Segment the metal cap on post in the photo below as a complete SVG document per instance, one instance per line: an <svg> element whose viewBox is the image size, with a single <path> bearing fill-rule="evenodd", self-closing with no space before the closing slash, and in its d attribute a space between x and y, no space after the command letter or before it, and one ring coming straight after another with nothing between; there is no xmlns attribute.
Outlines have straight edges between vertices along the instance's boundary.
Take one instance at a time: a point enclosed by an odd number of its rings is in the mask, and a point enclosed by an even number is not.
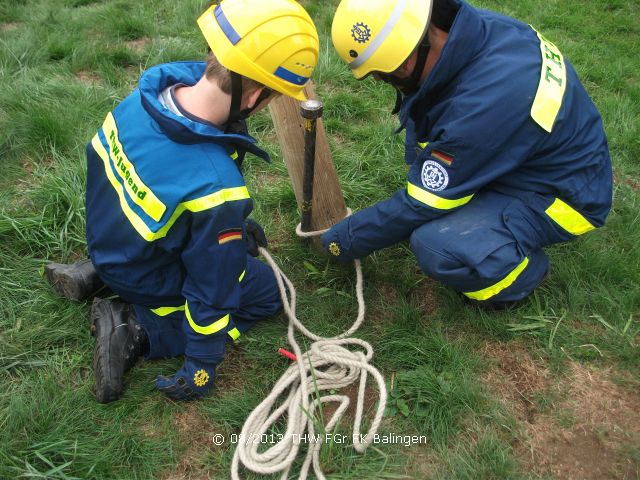
<svg viewBox="0 0 640 480"><path fill-rule="evenodd" d="M323 103L314 99L310 99L300 104L300 111L302 116L305 120L304 141L303 188L303 197L301 217L301 228L303 232L311 231L311 222L313 203L313 190L315 166L316 142L316 125L323 112Z"/></svg>
<svg viewBox="0 0 640 480"><path fill-rule="evenodd" d="M300 103L300 108L301 114L303 118L312 120L321 117L323 112L323 105L321 101L314 99L310 99Z"/></svg>

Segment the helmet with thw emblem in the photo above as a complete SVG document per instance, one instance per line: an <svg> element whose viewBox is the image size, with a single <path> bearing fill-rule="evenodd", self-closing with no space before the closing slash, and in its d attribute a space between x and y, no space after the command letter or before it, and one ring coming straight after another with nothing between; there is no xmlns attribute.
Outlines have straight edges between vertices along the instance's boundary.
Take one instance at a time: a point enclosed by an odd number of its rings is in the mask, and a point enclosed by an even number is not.
<svg viewBox="0 0 640 480"><path fill-rule="evenodd" d="M432 0L342 0L335 13L332 26L332 40L338 54L349 66L358 80L373 72L391 73L397 69L411 54L421 41L428 27L432 6Z"/></svg>

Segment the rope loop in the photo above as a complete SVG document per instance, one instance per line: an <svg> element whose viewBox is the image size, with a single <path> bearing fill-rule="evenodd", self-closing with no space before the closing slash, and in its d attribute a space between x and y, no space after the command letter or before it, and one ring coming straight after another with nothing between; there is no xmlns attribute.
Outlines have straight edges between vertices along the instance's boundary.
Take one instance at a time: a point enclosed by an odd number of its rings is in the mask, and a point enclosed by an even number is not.
<svg viewBox="0 0 640 480"><path fill-rule="evenodd" d="M233 480L240 480L239 471L241 464L247 469L260 474L281 473L281 479L287 478L301 447L305 444L307 452L298 477L305 480L312 465L315 476L320 480L325 479L320 463L320 450L344 415L351 401L349 397L335 392L358 382L358 390L352 436L354 449L362 454L372 442L382 420L387 399L387 392L383 375L370 363L374 354L372 346L368 342L350 336L358 330L365 318L362 268L359 260L354 261L356 273L356 294L358 306L358 315L351 327L341 334L327 339L308 330L296 316L296 290L291 282L277 265L266 249L259 248L261 254L274 271L283 303L283 308L289 319L287 339L297 359L282 375L269 394L250 414L243 425L232 461L231 476ZM361 436L366 385L369 375L375 380L378 393L377 409L366 435ZM330 403L338 404L336 409L323 426L319 424L322 406ZM304 353L295 339L297 332L314 341ZM300 223L295 229L298 236L306 238L318 236L327 231L302 232ZM271 435L276 425L287 425L283 434ZM279 440L264 449L267 440L275 439ZM352 214L349 208L347 216Z"/></svg>

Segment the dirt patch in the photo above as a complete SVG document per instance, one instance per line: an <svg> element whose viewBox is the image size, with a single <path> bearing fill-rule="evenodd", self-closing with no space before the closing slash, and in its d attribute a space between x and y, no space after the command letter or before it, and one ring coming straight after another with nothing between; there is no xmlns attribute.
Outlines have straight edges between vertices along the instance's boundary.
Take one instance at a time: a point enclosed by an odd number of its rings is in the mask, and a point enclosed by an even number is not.
<svg viewBox="0 0 640 480"><path fill-rule="evenodd" d="M294 231L281 226L289 224L280 213L280 212L274 209L271 214L272 216L272 221L270 226L268 226L266 231L268 242L268 248L271 252L276 253L281 251L295 242L300 242Z"/></svg>
<svg viewBox="0 0 640 480"><path fill-rule="evenodd" d="M442 466L442 459L431 449L422 445L414 445L416 446L407 447L409 450L405 452L407 459L407 464L405 470L406 478L419 479L428 479L434 477L434 472L437 472Z"/></svg>
<svg viewBox="0 0 640 480"><path fill-rule="evenodd" d="M254 179L252 185L256 191L266 187L267 188L272 187L276 185L282 184L287 182L287 179L281 175L266 171L262 171L257 174Z"/></svg>
<svg viewBox="0 0 640 480"><path fill-rule="evenodd" d="M196 403L186 404L184 411L175 413L173 419L173 426L178 435L180 445L189 445L173 470L159 477L164 480L184 480L210 478L217 478L214 471L208 468L204 460L207 454L213 447L212 438L215 432L210 431L210 422L206 421L198 412Z"/></svg>
<svg viewBox="0 0 640 480"><path fill-rule="evenodd" d="M76 72L75 77L76 79L83 83L93 85L98 84L102 82L101 78L95 73L90 71L83 71Z"/></svg>
<svg viewBox="0 0 640 480"><path fill-rule="evenodd" d="M0 31L4 32L5 31L12 31L17 29L19 24L15 22L3 22L1 23L0 24Z"/></svg>
<svg viewBox="0 0 640 480"><path fill-rule="evenodd" d="M336 391L335 395L346 395L349 399L349 405L344 413L341 423L342 427L348 427L353 424L355 418L359 387L359 381L355 383ZM378 400L377 390L369 385L366 387L363 405L363 419L375 415L376 404ZM335 402L324 405L323 412L325 423L329 422L332 416L335 412L340 404ZM324 392L323 395L330 395L330 392ZM373 380L368 377L368 384Z"/></svg>
<svg viewBox="0 0 640 480"><path fill-rule="evenodd" d="M635 192L640 192L640 181L636 179L626 176L622 176L614 173L613 180L614 178L614 183L619 184L624 184L628 186Z"/></svg>
<svg viewBox="0 0 640 480"><path fill-rule="evenodd" d="M136 53L142 53L146 47L152 40L148 37L143 37L143 38L127 41L125 42L125 46Z"/></svg>
<svg viewBox="0 0 640 480"><path fill-rule="evenodd" d="M496 367L488 372L484 379L485 384L489 386L490 390L497 393L509 410L520 420L530 424L535 422L538 408L535 396L548 388L550 374L540 359L535 360L521 344L513 343L487 343L484 353L496 362Z"/></svg>
<svg viewBox="0 0 640 480"><path fill-rule="evenodd" d="M390 306L396 303L398 294L396 289L391 285L387 284L383 284L375 288L378 297L378 301L384 306Z"/></svg>
<svg viewBox="0 0 640 480"><path fill-rule="evenodd" d="M333 131L329 134L331 135L331 139L335 147L337 148L341 147L347 143L345 136L340 133L336 131Z"/></svg>
<svg viewBox="0 0 640 480"><path fill-rule="evenodd" d="M496 360L496 365L484 378L485 383L501 400L522 424L522 437L514 442L514 450L526 469L540 475L550 475L565 480L636 479L640 474L640 466L629 458L624 449L640 446L640 393L620 387L609 380L614 374L611 368L599 371L575 362L568 362L568 375L552 384L549 373L541 361L536 359L519 344L489 343L485 349L486 355ZM544 413L540 412L536 394L544 394L557 399Z"/></svg>
<svg viewBox="0 0 640 480"><path fill-rule="evenodd" d="M587 430L563 429L552 418L544 416L538 424L529 428L527 432L530 439L528 443L528 452L520 451L524 464L527 469L543 475L550 474L559 479L568 480L635 479L640 472L617 449L603 443L600 433L591 429Z"/></svg>
<svg viewBox="0 0 640 480"><path fill-rule="evenodd" d="M215 388L220 391L237 391L242 390L245 382L244 377L237 373L246 369L247 361L242 353L242 351L233 344L228 345L225 354L224 360L216 370Z"/></svg>
<svg viewBox="0 0 640 480"><path fill-rule="evenodd" d="M599 371L572 361L569 365L568 385L563 385L567 397L558 406L560 411L564 410L570 412L573 420L570 427L562 427L551 412L540 419L539 424L528 429L527 433L530 445L530 468L541 473L551 473L558 478L570 480L633 479L640 477L640 466L629 458L625 451L628 446L637 448L640 444L640 394L616 385L609 380L613 375L611 368Z"/></svg>
<svg viewBox="0 0 640 480"><path fill-rule="evenodd" d="M410 301L412 305L416 305L426 317L432 316L438 309L438 303L435 289L436 283L435 281L427 277L423 277L416 289L413 290L410 296ZM424 275L421 272L420 275Z"/></svg>
<svg viewBox="0 0 640 480"><path fill-rule="evenodd" d="M634 179L628 178L624 178L624 183L630 187L635 193L640 192L640 181Z"/></svg>
<svg viewBox="0 0 640 480"><path fill-rule="evenodd" d="M24 157L21 162L22 167L26 175L26 176L30 177L33 175L34 171L37 166L35 162L29 157Z"/></svg>

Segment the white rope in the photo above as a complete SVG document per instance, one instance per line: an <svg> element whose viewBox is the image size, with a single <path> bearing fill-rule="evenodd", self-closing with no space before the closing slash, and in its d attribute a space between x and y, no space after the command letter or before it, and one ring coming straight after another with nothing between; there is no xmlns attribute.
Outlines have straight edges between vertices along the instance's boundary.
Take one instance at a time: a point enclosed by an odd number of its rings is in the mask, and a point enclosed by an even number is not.
<svg viewBox="0 0 640 480"><path fill-rule="evenodd" d="M319 457L322 444L338 423L348 407L350 402L349 396L331 393L359 381L359 387L352 436L354 449L362 454L373 441L383 417L387 395L384 379L378 370L369 363L373 356L373 349L369 343L360 339L350 337L362 324L365 314L365 304L363 294L363 278L360 260L355 260L358 315L351 327L345 332L335 337L324 338L308 330L296 316L296 291L293 285L277 265L266 249L260 248L260 252L274 271L286 313L289 319L288 340L297 361L287 369L277 382L269 395L251 412L241 431L232 462L231 473L233 480L239 480L240 463L247 469L260 474L272 474L282 472L281 479L286 479L302 445L307 445L308 449L298 477L306 480L311 464L317 479L325 479L320 463ZM361 435L364 400L368 374L376 381L379 398L377 410L366 435ZM319 426L320 432L316 433L318 419L316 413L322 411L321 404L337 402L339 406L325 424ZM303 353L295 339L296 329L313 341L308 351ZM302 232L299 224L295 232L301 237L308 238L320 235L326 231ZM286 422L286 429L281 435L272 435L274 425L281 425ZM260 448L264 443L271 445L265 450ZM350 345L358 350L349 350ZM273 443L266 440L278 439Z"/></svg>

